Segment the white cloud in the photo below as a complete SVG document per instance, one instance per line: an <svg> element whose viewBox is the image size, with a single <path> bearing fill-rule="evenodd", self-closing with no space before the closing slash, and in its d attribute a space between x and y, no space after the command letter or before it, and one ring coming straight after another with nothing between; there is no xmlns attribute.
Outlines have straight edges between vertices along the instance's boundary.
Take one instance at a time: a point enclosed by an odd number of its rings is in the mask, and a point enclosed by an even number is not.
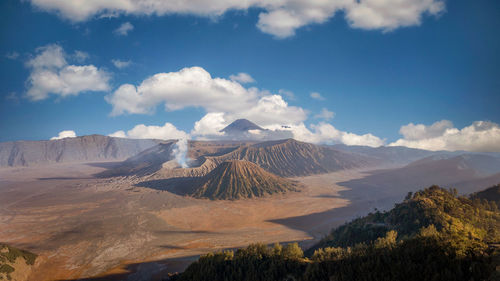
<svg viewBox="0 0 500 281"><path fill-rule="evenodd" d="M229 79L232 81L238 82L242 84L248 83L252 83L256 81L249 75L250 74L240 72L236 75L230 75Z"/></svg>
<svg viewBox="0 0 500 281"><path fill-rule="evenodd" d="M452 122L447 120L442 120L428 126L421 124L416 125L412 123L401 127L399 133L407 140L419 140L433 138L441 136L449 129L453 128Z"/></svg>
<svg viewBox="0 0 500 281"><path fill-rule="evenodd" d="M89 54L85 52L77 50L74 51L73 57L77 62L81 63L88 59L89 58Z"/></svg>
<svg viewBox="0 0 500 281"><path fill-rule="evenodd" d="M48 98L50 93L56 95L63 97L74 95L87 91L106 91L110 89L108 82L111 76L108 73L92 65L84 65L80 66L74 65L69 65L66 60L64 51L61 46L55 44L37 48L35 57L31 58L26 64L31 71L30 75L27 81L28 89L26 95L29 99L36 101Z"/></svg>
<svg viewBox="0 0 500 281"><path fill-rule="evenodd" d="M58 133L58 136L53 136L55 137L50 138L50 140L57 140L67 138L75 138L76 136L76 135L75 131L71 130L65 130Z"/></svg>
<svg viewBox="0 0 500 281"><path fill-rule="evenodd" d="M136 114L145 114L153 112L158 105L163 104L166 110L170 111L183 109L187 107L201 107L208 113L195 123L189 136L199 139L225 138L220 131L231 122L240 118L245 118L268 130L266 134L262 134L262 138L283 138L292 136L300 140L316 143L339 143L378 146L382 145L384 141L370 134L362 135L339 131L329 124L323 123L311 126L312 132L303 124L307 117L307 111L301 108L289 105L282 96L253 88L245 88L240 83L222 78L212 78L210 74L201 67L191 67L175 72L156 74L146 79L139 85L124 84L105 98L113 106L112 115L118 115L127 113ZM333 118L333 112L324 109L320 118L329 119ZM125 133L118 131L114 135L122 137ZM125 136L132 137L132 129Z"/></svg>
<svg viewBox="0 0 500 281"><path fill-rule="evenodd" d="M321 112L313 116L316 118L318 118L328 120L333 119L335 114L334 113L334 112L327 110L329 109L323 108L322 108Z"/></svg>
<svg viewBox="0 0 500 281"><path fill-rule="evenodd" d="M364 0L359 2L354 1L346 11L346 18L352 27L366 29L380 29L386 32L402 27L420 25L423 13L434 16L439 16L445 9L445 3L441 0L395 0L391 1L371 0Z"/></svg>
<svg viewBox="0 0 500 281"><path fill-rule="evenodd" d="M292 138L301 141L318 144L331 144L342 143L348 145L361 145L374 147L378 147L385 144L385 140L379 138L371 134L358 135L353 133L338 130L333 125L323 122L316 124L312 124L309 129L303 122L284 126L276 124L261 126L269 131L252 130L249 133L254 135L255 139L265 140L268 139L277 139ZM191 133L191 137L201 139L226 139L225 135L218 132L228 124L227 120L220 114L210 116L208 114L195 124L195 128ZM204 123L207 125L204 131L199 129L199 123ZM212 124L218 128L210 130ZM207 119L211 121L207 123Z"/></svg>
<svg viewBox="0 0 500 281"><path fill-rule="evenodd" d="M6 58L13 60L17 59L20 55L18 52L14 51L12 52L10 52L5 55Z"/></svg>
<svg viewBox="0 0 500 281"><path fill-rule="evenodd" d="M317 92L311 92L310 95L310 97L317 100L321 100L322 101L326 99L319 93Z"/></svg>
<svg viewBox="0 0 500 281"><path fill-rule="evenodd" d="M348 145L361 145L374 147L378 147L384 145L385 141L371 134L358 135L353 133L341 131L337 129L332 125L321 121L320 123L311 125L311 129L307 128L303 123L292 126L288 129L292 132L295 139L307 142L319 144L320 143L329 144L342 143Z"/></svg>
<svg viewBox="0 0 500 281"><path fill-rule="evenodd" d="M126 133L122 130L118 130L120 131L117 131L111 134L108 134L108 136L112 137L123 138L127 138L127 137Z"/></svg>
<svg viewBox="0 0 500 281"><path fill-rule="evenodd" d="M211 18L218 17L230 10L236 10L245 11L251 8L261 9L257 25L261 31L271 34L278 38L293 36L298 28L314 24L321 24L334 17L336 13L342 11L349 25L354 28L383 30L388 31L401 27L417 25L421 23L423 15L438 16L445 11L445 0L279 0L250 0L246 1L236 0L207 0L189 1L153 0L133 1L129 0L97 1L38 0L31 0L32 5L47 11L54 12L71 21L83 21L95 16L117 16L121 14L142 15L156 15L185 14Z"/></svg>
<svg viewBox="0 0 500 281"><path fill-rule="evenodd" d="M412 123L401 127L400 132L404 137L388 145L391 146L403 146L431 150L448 150L450 151L461 150L483 152L500 152L500 128L498 124L486 121L477 121L461 129L454 128L452 122L443 120L428 126L421 124L416 125Z"/></svg>
<svg viewBox="0 0 500 281"><path fill-rule="evenodd" d="M173 124L167 122L162 126L155 126L153 125L147 126L143 124L136 125L135 127L125 133L124 131L117 131L109 135L113 137L129 138L138 139L160 139L164 140L171 139L188 139L189 135L185 132L176 128Z"/></svg>
<svg viewBox="0 0 500 281"><path fill-rule="evenodd" d="M49 68L62 68L68 64L66 60L64 51L60 45L54 44L50 44L52 45L47 45L36 49L36 56L30 59L26 64L30 67L34 69Z"/></svg>
<svg viewBox="0 0 500 281"><path fill-rule="evenodd" d="M228 125L228 122L225 120L223 112L213 112L207 114L198 121L195 122L193 130L191 131L191 135L196 137L199 136L216 136L223 135L223 132L219 132Z"/></svg>
<svg viewBox="0 0 500 281"><path fill-rule="evenodd" d="M230 112L226 119L233 120L240 118L245 118L253 121L262 126L265 126L273 124L278 124L282 125L293 124L301 122L307 118L307 115L305 110L299 107L291 106L279 95L266 95L258 99L257 103L243 111L239 112Z"/></svg>
<svg viewBox="0 0 500 281"><path fill-rule="evenodd" d="M125 22L116 29L114 31L115 34L122 36L127 36L129 32L133 30L134 28L134 26L129 22Z"/></svg>
<svg viewBox="0 0 500 281"><path fill-rule="evenodd" d="M304 25L306 25L303 18L297 15L294 11L290 11L287 9L278 9L265 13L261 13L259 16L259 20L256 26L263 32L271 34L278 38L284 38L289 37L295 35L295 30Z"/></svg>
<svg viewBox="0 0 500 281"><path fill-rule="evenodd" d="M120 69L125 68L129 66L130 66L131 62L130 60L126 61L124 61L117 59L112 59L112 62L114 66Z"/></svg>
<svg viewBox="0 0 500 281"><path fill-rule="evenodd" d="M152 113L157 105L163 104L168 111L178 110L188 107L202 107L209 113L218 112L225 112L227 121L239 118L246 118L263 125L281 123L286 124L300 122L306 119L306 113L302 108L288 105L280 95L273 95L268 92L259 90L255 88L245 88L240 83L222 78L212 78L208 72L200 67L189 67L176 72L156 74L146 79L138 86L127 84L122 85L113 93L105 97L113 108L111 115L118 115L126 113L139 114Z"/></svg>

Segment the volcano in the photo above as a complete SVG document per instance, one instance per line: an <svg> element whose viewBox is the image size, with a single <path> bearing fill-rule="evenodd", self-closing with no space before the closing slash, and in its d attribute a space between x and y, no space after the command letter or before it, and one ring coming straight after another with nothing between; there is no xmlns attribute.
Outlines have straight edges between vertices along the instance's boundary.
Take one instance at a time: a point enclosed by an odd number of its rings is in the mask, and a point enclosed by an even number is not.
<svg viewBox="0 0 500 281"><path fill-rule="evenodd" d="M233 200L247 198L261 197L269 195L291 191L298 191L298 184L290 180L277 176L266 171L255 164L248 161L240 160L229 160L221 163L213 170L205 176L197 180L194 188L190 195L199 198L208 198L214 200Z"/></svg>
<svg viewBox="0 0 500 281"><path fill-rule="evenodd" d="M238 119L233 122L220 131L226 133L230 134L237 133L242 133L247 132L251 130L258 130L263 131L264 129L252 122L246 119Z"/></svg>

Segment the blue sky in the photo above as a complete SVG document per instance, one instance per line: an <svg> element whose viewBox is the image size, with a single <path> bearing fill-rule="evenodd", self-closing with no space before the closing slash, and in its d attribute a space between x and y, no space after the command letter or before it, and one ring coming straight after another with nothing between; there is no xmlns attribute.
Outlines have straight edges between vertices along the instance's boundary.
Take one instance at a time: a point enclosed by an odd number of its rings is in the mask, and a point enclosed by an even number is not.
<svg viewBox="0 0 500 281"><path fill-rule="evenodd" d="M66 9L65 4L46 4L44 0L23 1L5 0L0 3L0 75L2 82L0 94L0 141L49 139L64 130L73 130L78 135L98 133L107 135L120 130L130 137L143 136L126 132L139 124L162 126L167 122L187 134L192 133L194 124L209 113L222 112L225 125L234 118L263 115L250 112L240 114L218 103L208 107L193 101L172 101L172 97L148 95L148 106L139 113L130 112L130 105L120 114L111 114L115 105L108 100L112 96L124 98L114 93L123 84L139 86L145 79L159 73L173 73L187 67L200 67L214 78L219 77L230 81L230 74L247 73L256 81L251 83L236 82L247 90L255 86L258 92L253 100L241 106L251 106L263 96L280 95L287 105L282 116L275 120L265 117L261 125L274 128L289 118L297 128L303 125L310 133L293 133L313 142L364 144L362 136L368 134L379 139L375 144L389 144L401 139L399 144L432 149L436 145L426 143L446 134L446 130L457 129L461 135L445 142L454 142L455 146L445 145L444 149L463 148L455 143L477 135L467 135L461 130L470 127L488 129L490 141L479 148L473 146L470 150L500 150L491 142L491 136L497 137L500 120L500 35L500 1L430 1L443 4L418 13L418 22L404 19L380 24L375 17L371 22L363 15L358 20L354 8L339 8L325 18L309 18L300 14L302 7L265 8L257 6L216 11L182 7L183 11L155 11L152 15L139 10L127 11L111 8L83 14ZM27 94L32 86L28 79L41 69L29 65L31 61L41 54L46 46L59 47L66 61L55 73L67 66L92 66L107 77L99 90L81 90L67 96L49 91L44 98L35 100ZM288 19L272 14L276 11L293 11L299 20L292 22L299 27L279 27ZM116 30L125 22L134 28L121 36ZM181 103L181 109L165 110L164 103ZM112 59L131 63L121 69L112 64ZM324 109L335 114L333 118L316 116ZM76 50L89 54L85 59L74 57ZM330 133L318 135L325 124ZM320 93L321 99L312 99L311 92ZM262 18L265 14L274 16L265 22ZM210 90L206 94L201 88L200 95L211 95ZM360 137L353 141L349 133ZM474 121L483 121L482 125L474 125ZM442 120L450 120L444 123L431 125ZM400 135L399 130L412 132ZM397 8L388 7L389 14ZM293 97L282 93L293 92Z"/></svg>

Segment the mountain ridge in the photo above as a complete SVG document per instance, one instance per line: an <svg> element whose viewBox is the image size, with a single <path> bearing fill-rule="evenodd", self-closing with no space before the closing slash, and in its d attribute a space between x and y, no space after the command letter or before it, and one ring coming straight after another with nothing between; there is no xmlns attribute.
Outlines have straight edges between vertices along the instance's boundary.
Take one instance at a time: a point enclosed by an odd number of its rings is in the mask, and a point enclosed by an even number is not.
<svg viewBox="0 0 500 281"><path fill-rule="evenodd" d="M41 164L56 163L79 162L90 162L118 160L122 160L135 155L144 150L157 144L158 140L146 139L136 139L118 138L100 135L88 135L72 138L67 138L56 140L30 141L22 141L6 142L0 143L0 166L29 166Z"/></svg>
<svg viewBox="0 0 500 281"><path fill-rule="evenodd" d="M350 154L335 150L331 148L319 146L313 144L302 142L292 139L287 139L283 140L268 141L240 147L231 152L217 157L213 157L214 161L219 162L236 159L241 160L246 160L257 164L269 172L285 177L302 176L332 172L343 169L360 168L374 163L372 159L366 157Z"/></svg>

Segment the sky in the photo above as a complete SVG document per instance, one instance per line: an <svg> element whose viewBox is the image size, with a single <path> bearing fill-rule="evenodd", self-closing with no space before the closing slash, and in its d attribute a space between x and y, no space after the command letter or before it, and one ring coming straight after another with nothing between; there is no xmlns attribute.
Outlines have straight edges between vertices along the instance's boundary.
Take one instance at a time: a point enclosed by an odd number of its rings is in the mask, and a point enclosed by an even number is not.
<svg viewBox="0 0 500 281"><path fill-rule="evenodd" d="M129 1L2 0L0 4L0 141L39 140L97 134L136 138L172 138L211 139L220 137L220 129L239 118L246 118L269 130L287 130L295 139L315 143L379 146L397 145L434 150L500 151L500 35L500 2L488 0L467 1L463 0L329 0L321 1L299 0L265 0Z"/></svg>

